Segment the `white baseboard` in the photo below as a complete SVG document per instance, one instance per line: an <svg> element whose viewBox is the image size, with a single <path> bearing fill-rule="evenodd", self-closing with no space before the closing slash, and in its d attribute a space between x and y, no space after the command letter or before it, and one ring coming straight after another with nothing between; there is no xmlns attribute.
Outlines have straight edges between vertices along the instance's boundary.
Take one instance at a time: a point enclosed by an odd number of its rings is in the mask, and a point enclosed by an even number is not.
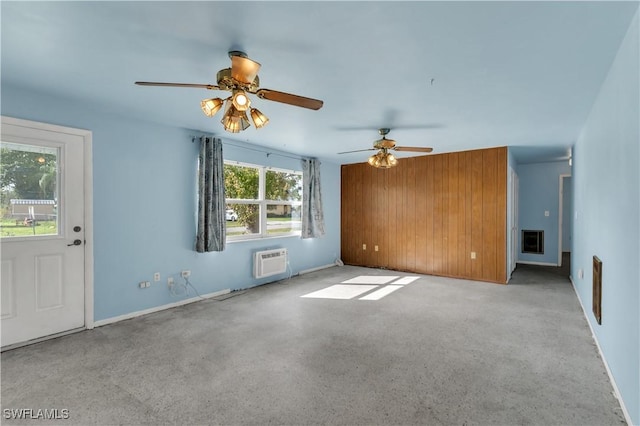
<svg viewBox="0 0 640 426"><path fill-rule="evenodd" d="M299 271L298 275L301 275L325 269L336 266L336 263L332 263L332 264L323 265L318 267L308 269L300 271Z"/></svg>
<svg viewBox="0 0 640 426"><path fill-rule="evenodd" d="M53 339L80 332L86 330L85 326L73 329L50 335L41 337L26 341L0 347L0 352L2 352L38 343Z"/></svg>
<svg viewBox="0 0 640 426"><path fill-rule="evenodd" d="M230 293L231 289L226 289L220 291L207 294L200 297L194 297L164 305L130 313L114 317L96 321L94 321L93 326L98 327L134 318L152 313L157 312L192 303L204 299L208 299Z"/></svg>
<svg viewBox="0 0 640 426"><path fill-rule="evenodd" d="M572 277L570 275L570 279L575 293L579 301L584 315L599 353L600 357L602 360L611 383L614 390L614 395L620 404L626 421L628 425L633 425L631 418L622 398L618 387L607 362L591 323L588 318L588 313L582 300L576 287Z"/></svg>
<svg viewBox="0 0 640 426"><path fill-rule="evenodd" d="M550 266L557 267L559 266L555 263L540 262L530 261L516 261L516 263L523 264L533 265L544 266Z"/></svg>

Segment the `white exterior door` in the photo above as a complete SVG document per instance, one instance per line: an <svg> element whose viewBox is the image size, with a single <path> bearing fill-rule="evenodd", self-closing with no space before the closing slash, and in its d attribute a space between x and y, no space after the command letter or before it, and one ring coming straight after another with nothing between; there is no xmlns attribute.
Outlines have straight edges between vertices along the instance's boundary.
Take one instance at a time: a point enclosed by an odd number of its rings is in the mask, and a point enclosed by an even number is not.
<svg viewBox="0 0 640 426"><path fill-rule="evenodd" d="M87 139L90 145L90 132L2 117L1 133L2 165L0 188L2 192L1 265L1 347L9 346L85 327L85 182L84 159Z"/></svg>

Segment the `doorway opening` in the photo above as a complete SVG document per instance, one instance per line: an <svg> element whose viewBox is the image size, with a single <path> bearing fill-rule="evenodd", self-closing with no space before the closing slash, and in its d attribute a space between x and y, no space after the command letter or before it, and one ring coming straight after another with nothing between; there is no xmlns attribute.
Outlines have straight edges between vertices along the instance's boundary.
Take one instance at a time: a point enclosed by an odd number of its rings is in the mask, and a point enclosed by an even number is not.
<svg viewBox="0 0 640 426"><path fill-rule="evenodd" d="M559 213L558 218L559 222L558 229L558 261L557 265L560 267L566 266L570 263L571 257L571 249L573 237L572 233L573 227L573 208L572 204L573 196L573 185L572 176L568 174L561 174L559 177Z"/></svg>

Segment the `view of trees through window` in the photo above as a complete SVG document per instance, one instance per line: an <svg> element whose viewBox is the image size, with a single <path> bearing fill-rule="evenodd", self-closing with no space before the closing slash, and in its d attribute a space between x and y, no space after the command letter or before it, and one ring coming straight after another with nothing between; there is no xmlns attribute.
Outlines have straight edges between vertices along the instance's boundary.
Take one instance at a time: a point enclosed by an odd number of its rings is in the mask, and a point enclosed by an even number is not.
<svg viewBox="0 0 640 426"><path fill-rule="evenodd" d="M302 195L302 173L294 171L270 169L259 166L225 163L225 188L227 203L226 217L227 221L227 236L239 238L243 236L270 236L300 233L300 218Z"/></svg>
<svg viewBox="0 0 640 426"><path fill-rule="evenodd" d="M0 227L2 237L8 237L57 234L57 186L58 174L57 149L2 142L0 146Z"/></svg>

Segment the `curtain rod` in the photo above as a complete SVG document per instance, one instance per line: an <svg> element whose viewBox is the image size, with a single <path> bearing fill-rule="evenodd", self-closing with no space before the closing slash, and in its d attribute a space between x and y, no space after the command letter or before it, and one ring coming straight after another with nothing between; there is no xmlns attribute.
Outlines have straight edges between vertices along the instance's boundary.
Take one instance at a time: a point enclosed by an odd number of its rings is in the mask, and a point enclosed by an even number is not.
<svg viewBox="0 0 640 426"><path fill-rule="evenodd" d="M293 159L298 160L308 159L309 157L296 156L267 151L255 148L252 148L223 141L223 145L228 145L252 151L257 152L265 153L267 157L274 155ZM198 137L192 135L192 144ZM206 136L208 135L203 135ZM213 137L215 136L210 136Z"/></svg>

